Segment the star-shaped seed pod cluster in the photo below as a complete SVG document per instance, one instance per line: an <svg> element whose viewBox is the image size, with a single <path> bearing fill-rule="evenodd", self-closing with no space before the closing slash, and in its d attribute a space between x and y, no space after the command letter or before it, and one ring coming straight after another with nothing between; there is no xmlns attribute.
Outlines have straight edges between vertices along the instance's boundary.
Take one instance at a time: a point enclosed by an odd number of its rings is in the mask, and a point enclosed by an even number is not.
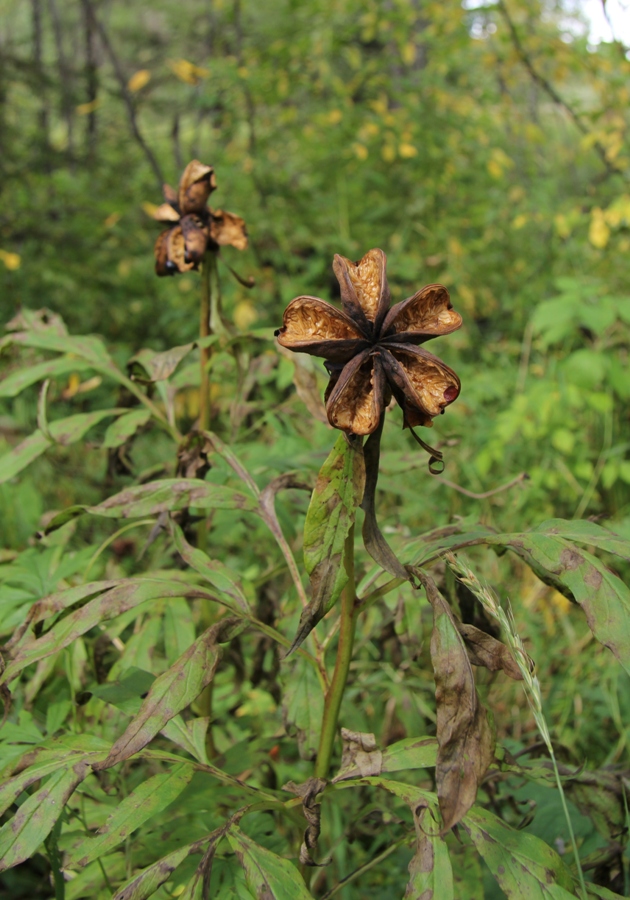
<svg viewBox="0 0 630 900"><path fill-rule="evenodd" d="M234 214L220 209L214 210L207 206L209 195L217 186L213 168L194 159L188 164L181 177L177 192L166 183L163 187L165 202L158 207L153 216L158 221L170 226L158 236L154 248L156 273L160 276L183 273L197 268L207 250L217 251L220 246L230 245L240 250L246 249L248 242L245 220Z"/></svg>
<svg viewBox="0 0 630 900"><path fill-rule="evenodd" d="M461 326L462 318L452 307L447 289L439 284L426 286L409 298L390 307L390 293L386 276L386 256L381 249L371 249L357 264L339 255L334 256L333 268L341 289L342 310L317 297L302 296L293 300L285 310L282 327L275 332L280 344L290 350L322 357L331 377L325 396L327 416L331 425L349 434L368 435L376 431L384 411L393 396L403 410L404 427L431 426L432 420L457 398L460 392L460 380L453 370L420 346L431 338L451 333Z"/></svg>

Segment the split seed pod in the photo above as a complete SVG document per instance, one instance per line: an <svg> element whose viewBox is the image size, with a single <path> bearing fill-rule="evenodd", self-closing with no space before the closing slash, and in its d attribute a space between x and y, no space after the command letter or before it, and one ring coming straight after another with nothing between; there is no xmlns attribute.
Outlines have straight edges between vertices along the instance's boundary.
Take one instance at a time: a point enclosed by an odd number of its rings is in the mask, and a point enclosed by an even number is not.
<svg viewBox="0 0 630 900"><path fill-rule="evenodd" d="M281 345L295 352L303 352L324 358L331 378L325 395L327 416L331 425L349 434L368 435L376 432L384 411L393 396L403 410L404 427L431 426L433 419L458 397L461 385L458 376L439 359L419 346L432 338L451 333L461 326L462 318L452 307L447 289L439 284L426 286L409 298L390 308L390 294L386 276L386 256L381 249L372 249L357 264L339 255L334 256L333 268L341 289L342 310L316 297L302 296L291 301L284 313L283 324L275 333Z"/></svg>
<svg viewBox="0 0 630 900"><path fill-rule="evenodd" d="M231 245L240 250L246 249L248 241L245 221L235 214L220 210L212 210L207 204L210 194L217 186L213 168L194 159L186 168L180 180L178 192L165 183L163 189L165 202L159 206L154 215L154 219L170 226L157 237L154 250L156 273L160 276L186 272L197 268L207 250L217 250L220 246Z"/></svg>

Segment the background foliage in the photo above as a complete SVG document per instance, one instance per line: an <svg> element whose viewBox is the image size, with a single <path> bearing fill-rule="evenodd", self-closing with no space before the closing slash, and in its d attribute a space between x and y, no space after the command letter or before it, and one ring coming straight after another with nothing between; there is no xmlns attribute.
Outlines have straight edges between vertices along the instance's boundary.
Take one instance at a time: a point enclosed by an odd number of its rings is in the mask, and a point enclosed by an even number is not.
<svg viewBox="0 0 630 900"><path fill-rule="evenodd" d="M394 302L428 282L446 283L466 326L434 349L462 378L463 394L429 436L446 452L445 476L430 478L395 409L385 429L379 501L380 521L397 550L419 534L463 517L504 532L524 531L551 517L591 517L630 539L630 369L630 213L627 48L615 42L589 49L562 3L519 0L468 8L453 0L381 3L359 0L155 2L145 9L119 2L4 1L0 77L0 303L3 321L44 306L63 317L71 334L99 333L120 370L142 347L158 351L193 341L198 333L198 274L158 280L152 273L152 247L158 228L147 214L161 201L161 180L174 182L193 156L215 166L219 187L211 201L246 217L251 239L247 253L223 252L226 262L257 281L249 292L220 267L226 318L235 324L234 336L218 345L213 356L213 428L243 461L259 488L289 471L312 483L335 437L318 415L326 376L318 361L285 358L270 340L286 302L303 292L334 300L333 252L358 259L371 246L385 249ZM55 447L0 485L2 635L8 639L35 599L92 580L115 580L158 570L179 579L183 565L169 535L152 533L153 515L125 524L98 517L79 518L38 541L44 512L97 503L127 486L173 474L175 446L166 429L140 430L128 445L104 418L79 442ZM200 601L161 598L90 631L29 671L1 737L5 762L46 739L91 734L109 748L151 683L177 659L208 622ZM480 572L509 597L530 655L535 658L558 756L568 765L627 767L629 678L606 649L593 641L580 610L539 580L516 558L470 552ZM311 767L284 734L298 731L303 757L315 738L305 712L322 704L316 678L301 658L282 664L274 641L246 634L232 642L216 676L212 732L223 772L248 776L261 791L308 778ZM376 733L381 745L434 732L430 607L404 586L366 613L340 722L352 730ZM359 795L350 827L335 800L324 808L324 834L333 865L312 875L313 896L322 896L350 872L393 845L391 862L338 891L340 897L403 895L411 849L400 839L412 817ZM171 808L83 870L71 864L66 897L108 897L141 867L181 845L184 835L220 827L232 784L209 790L197 772ZM287 635L297 626L298 598L271 534L260 521L221 508L213 512L205 550L236 574L257 619ZM96 410L136 408L128 388L70 354L68 367L53 379L46 398L49 422ZM561 850L568 842L553 787L525 785L515 777L487 786L489 807ZM149 777L166 778L156 756L76 795L59 844L67 852L79 831L103 825L111 807ZM11 378L54 354L34 347L5 347L1 439L7 452L37 428L37 383L17 394ZM482 671L479 690L494 711L499 741L515 753L536 742L536 727L520 687ZM573 808L582 855L600 851L587 875L620 894L629 892L627 855L611 853L606 826ZM197 415L198 367L193 350L167 382L148 388L185 434ZM2 877L11 896L54 896L48 882L56 851L52 846ZM258 843L289 857L300 843L300 820L282 830L266 811L242 825ZM308 495L292 490L276 499L279 522L297 556ZM249 896L230 867L227 843L213 871L224 897ZM193 858L157 896L178 896L199 862ZM210 481L242 490L226 461L216 458ZM469 898L481 871L455 843L474 875L456 889ZM492 496L478 497L524 473L530 478ZM370 560L358 556L364 584L375 574ZM628 576L621 561L603 556L617 574ZM489 876L482 897L501 897Z"/></svg>

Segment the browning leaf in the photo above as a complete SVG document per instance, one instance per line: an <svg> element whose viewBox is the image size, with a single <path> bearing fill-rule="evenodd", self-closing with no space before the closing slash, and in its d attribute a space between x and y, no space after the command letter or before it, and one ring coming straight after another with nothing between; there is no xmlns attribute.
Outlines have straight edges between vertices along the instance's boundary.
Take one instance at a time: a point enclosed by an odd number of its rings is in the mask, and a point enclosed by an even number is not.
<svg viewBox="0 0 630 900"><path fill-rule="evenodd" d="M486 712L477 695L472 668L452 612L431 578L420 570L414 569L414 573L425 588L427 597L433 608L434 625L431 641L431 654L436 685L438 753L436 771L437 792L443 820L442 835L459 822L475 802L478 786L494 756L494 738L489 725Z"/></svg>
<svg viewBox="0 0 630 900"><path fill-rule="evenodd" d="M483 666L493 672L501 670L515 680L523 680L523 677L508 647L497 639L472 625L466 624L456 621L456 625L465 645L471 665Z"/></svg>
<svg viewBox="0 0 630 900"><path fill-rule="evenodd" d="M427 800L422 799L416 804L412 805L412 809L417 839L416 851L408 866L410 877L403 900L453 900L453 874L447 845L438 832L434 811Z"/></svg>

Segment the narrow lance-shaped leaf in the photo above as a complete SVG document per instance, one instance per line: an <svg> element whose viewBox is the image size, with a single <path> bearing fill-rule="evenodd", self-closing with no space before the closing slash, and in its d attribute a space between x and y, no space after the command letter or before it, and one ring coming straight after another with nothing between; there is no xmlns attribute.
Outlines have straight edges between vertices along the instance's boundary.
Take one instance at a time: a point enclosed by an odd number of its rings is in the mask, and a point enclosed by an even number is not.
<svg viewBox="0 0 630 900"><path fill-rule="evenodd" d="M61 357L25 367L11 373L0 382L0 397L14 397L31 385L48 378L52 378L72 372L81 372L93 368L88 362L70 357Z"/></svg>
<svg viewBox="0 0 630 900"><path fill-rule="evenodd" d="M312 895L307 889L299 872L293 864L269 850L258 845L234 824L227 833L227 838L245 873L248 888L257 900L312 900Z"/></svg>
<svg viewBox="0 0 630 900"><path fill-rule="evenodd" d="M516 831L490 812L479 808L474 808L463 818L462 823L485 862L509 900L567 900L576 896L573 892L573 880L571 874L558 854L542 840L524 831Z"/></svg>
<svg viewBox="0 0 630 900"><path fill-rule="evenodd" d="M110 852L127 838L132 832L165 808L176 799L190 781L194 772L193 766L185 763L175 766L171 771L152 776L142 783L119 803L97 834L84 837L74 844L67 854L65 864L69 866L77 865L82 867Z"/></svg>
<svg viewBox="0 0 630 900"><path fill-rule="evenodd" d="M112 518L126 518L143 517L191 507L203 509L235 509L252 512L258 511L258 504L254 499L223 485L219 485L197 479L176 478L157 481L129 488L94 506L77 506L71 507L55 516L47 525L46 533L53 531L72 519L85 513Z"/></svg>
<svg viewBox="0 0 630 900"><path fill-rule="evenodd" d="M365 484L365 470L362 447L358 441L349 442L345 436L341 434L320 471L306 517L304 532L304 562L311 581L312 599L302 612L297 634L293 642L290 652L300 645L317 623L335 603L348 579L344 563L344 547L346 538L354 521L357 507L363 496Z"/></svg>
<svg viewBox="0 0 630 900"><path fill-rule="evenodd" d="M79 441L91 428L105 418L118 415L122 410L116 409L109 409L90 413L76 414L49 424L49 434L54 443L39 429L0 458L0 483L6 482L25 468L48 449L58 443L65 446Z"/></svg>
<svg viewBox="0 0 630 900"><path fill-rule="evenodd" d="M121 416L108 426L105 435L102 446L105 448L114 448L121 445L135 434L138 429L148 422L151 417L150 411L146 409L134 409Z"/></svg>
<svg viewBox="0 0 630 900"><path fill-rule="evenodd" d="M189 844L176 850L160 859L135 876L124 885L113 895L112 900L145 900L157 891L159 887L171 878L172 874L197 845Z"/></svg>
<svg viewBox="0 0 630 900"><path fill-rule="evenodd" d="M4 813L9 807L28 787L41 779L62 769L66 771L76 763L87 759L90 755L78 749L64 753L42 754L40 758L18 774L7 780L0 786L0 814ZM92 754L90 758L94 760L103 758L103 752L97 752Z"/></svg>
<svg viewBox="0 0 630 900"><path fill-rule="evenodd" d="M19 644L13 654L13 658L0 677L0 683L9 683L24 667L40 660L71 644L74 640L102 622L112 619L149 600L159 599L171 596L185 596L196 591L191 586L179 581L143 578L135 580L128 580L89 601L86 605L62 618L47 632L39 638L32 638Z"/></svg>
<svg viewBox="0 0 630 900"><path fill-rule="evenodd" d="M382 751L367 746L362 742L361 753L349 754L347 761L342 758L342 765L340 770L333 780L335 782L351 778L365 777L371 773L378 774L413 769L435 767L437 760L438 743L434 737L405 738L389 746ZM346 729L342 729L342 735L345 744L346 739L345 735Z"/></svg>
<svg viewBox="0 0 630 900"><path fill-rule="evenodd" d="M92 335L86 335L76 336L56 333L51 329L14 332L7 335L0 341L0 349L13 344L61 353L72 354L79 358L103 365L111 364L112 362L104 344L99 338Z"/></svg>
<svg viewBox="0 0 630 900"><path fill-rule="evenodd" d="M0 830L0 871L4 871L23 862L33 854L51 831L63 811L63 807L76 788L91 771L90 763L86 759L74 763L70 769L63 768L52 775L41 789L27 799L20 807L14 816Z"/></svg>
<svg viewBox="0 0 630 900"><path fill-rule="evenodd" d="M218 591L226 595L245 613L249 613L249 606L238 576L223 563L217 560L212 560L202 550L193 547L186 541L182 529L171 520L171 531L175 546L184 561L193 568Z"/></svg>
<svg viewBox="0 0 630 900"><path fill-rule="evenodd" d="M436 688L438 753L436 771L437 790L443 822L443 833L458 823L475 801L479 783L493 759L494 740L486 712L477 695L471 664L451 610L432 580L421 571L413 570L425 588L433 610L434 621L431 642L431 652Z"/></svg>
<svg viewBox="0 0 630 900"><path fill-rule="evenodd" d="M163 380L169 377L189 352L195 347L197 343L193 342L188 344L174 347L162 352L156 352L146 348L142 349L129 360L127 366L131 379L144 383L150 383Z"/></svg>
<svg viewBox="0 0 630 900"><path fill-rule="evenodd" d="M130 723L121 737L116 741L104 762L97 768L106 769L128 758L140 750L178 713L189 705L213 679L220 656L220 643L229 640L245 626L236 619L228 618L207 629L171 667L154 681L138 713Z"/></svg>

